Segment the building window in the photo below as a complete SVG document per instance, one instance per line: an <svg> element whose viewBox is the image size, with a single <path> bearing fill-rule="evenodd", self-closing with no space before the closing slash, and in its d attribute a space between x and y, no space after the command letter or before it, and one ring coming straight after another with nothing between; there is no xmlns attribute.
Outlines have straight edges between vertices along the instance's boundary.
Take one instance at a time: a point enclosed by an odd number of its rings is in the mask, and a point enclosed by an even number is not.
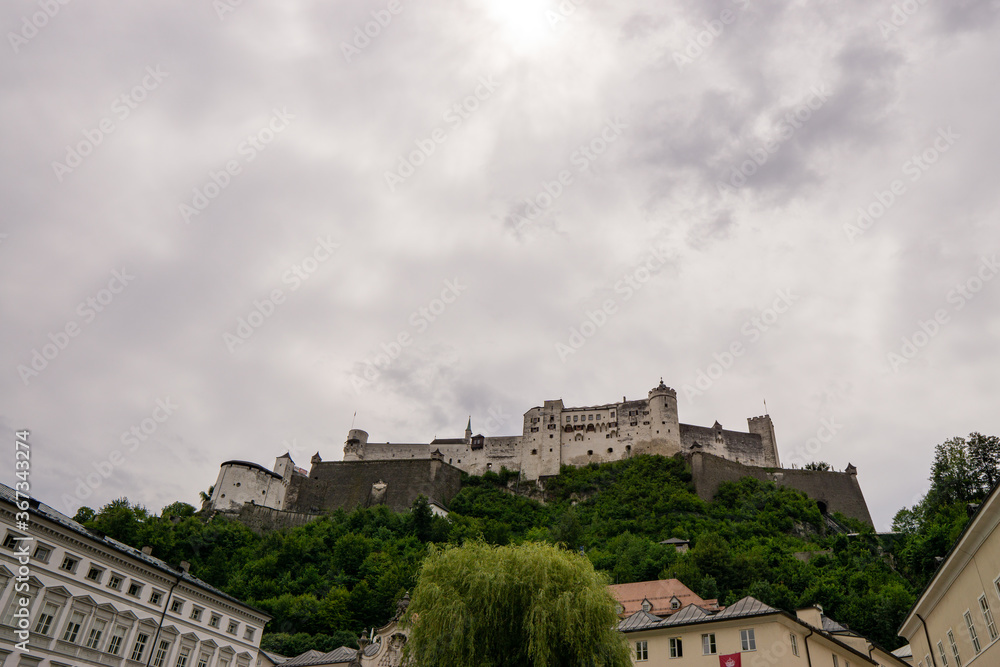
<svg viewBox="0 0 1000 667"><path fill-rule="evenodd" d="M114 634L111 639L108 648L108 653L118 656L125 636L128 630L125 626L116 626Z"/></svg>
<svg viewBox="0 0 1000 667"><path fill-rule="evenodd" d="M150 604L155 606L159 606L162 600L163 593L155 590L151 592L149 600Z"/></svg>
<svg viewBox="0 0 1000 667"><path fill-rule="evenodd" d="M929 667L933 665L930 654L926 654L925 657L925 664Z"/></svg>
<svg viewBox="0 0 1000 667"><path fill-rule="evenodd" d="M706 655L713 655L717 653L715 633L702 634L703 654Z"/></svg>
<svg viewBox="0 0 1000 667"><path fill-rule="evenodd" d="M5 537L2 546L5 548L13 550L17 547L19 540L16 538L21 537L11 532L8 532Z"/></svg>
<svg viewBox="0 0 1000 667"><path fill-rule="evenodd" d="M832 657L833 663L833 667L839 667L839 665L838 656L834 654Z"/></svg>
<svg viewBox="0 0 1000 667"><path fill-rule="evenodd" d="M108 587L114 590L120 590L123 582L123 578L119 575L112 574L109 579Z"/></svg>
<svg viewBox="0 0 1000 667"><path fill-rule="evenodd" d="M956 667L962 667L962 664L959 652L953 633L950 629L948 632L948 637L952 652L956 663Z"/></svg>
<svg viewBox="0 0 1000 667"><path fill-rule="evenodd" d="M244 639L248 641L253 641L254 639L255 629L251 627L247 627L244 634Z"/></svg>
<svg viewBox="0 0 1000 667"><path fill-rule="evenodd" d="M184 601L176 599L171 602L170 609L172 613L181 614L183 610Z"/></svg>
<svg viewBox="0 0 1000 667"><path fill-rule="evenodd" d="M794 633L790 633L790 640L791 650L793 654L798 657L799 656L799 652L797 644L797 637Z"/></svg>
<svg viewBox="0 0 1000 667"><path fill-rule="evenodd" d="M678 658L683 657L682 639L678 637L669 638L669 658Z"/></svg>
<svg viewBox="0 0 1000 667"><path fill-rule="evenodd" d="M978 654L981 652L981 648L976 629L972 617L971 612L967 610L964 614L964 618L966 622L975 653Z"/></svg>
<svg viewBox="0 0 1000 667"><path fill-rule="evenodd" d="M102 636L107 625L107 621L100 619L96 619L91 627L86 645L87 648L95 649L99 649Z"/></svg>
<svg viewBox="0 0 1000 667"><path fill-rule="evenodd" d="M986 596L984 595L979 598L979 602L981 609L988 631L991 641L997 639L998 634Z"/></svg>
<svg viewBox="0 0 1000 667"><path fill-rule="evenodd" d="M197 667L207 667L210 656L207 654L203 653L200 654Z"/></svg>
<svg viewBox="0 0 1000 667"><path fill-rule="evenodd" d="M137 635L133 648L130 659L136 662L141 662L146 645L149 639L149 634L139 632Z"/></svg>
<svg viewBox="0 0 1000 667"><path fill-rule="evenodd" d="M182 648L179 654L176 662L175 667L187 667L188 662L190 653L190 648Z"/></svg>
<svg viewBox="0 0 1000 667"><path fill-rule="evenodd" d="M213 613L210 618L209 626L215 628L219 628L221 620L221 615Z"/></svg>
<svg viewBox="0 0 1000 667"><path fill-rule="evenodd" d="M750 629L740 630L741 644L741 651L756 651L755 632L752 628Z"/></svg>
<svg viewBox="0 0 1000 667"><path fill-rule="evenodd" d="M41 613L38 618L34 631L37 634L48 636L53 622L59 608L54 603L46 603Z"/></svg>
<svg viewBox="0 0 1000 667"><path fill-rule="evenodd" d="M644 599L641 604L642 611L647 612L647 613L651 611L652 607L651 603L647 600L649 599Z"/></svg>
<svg viewBox="0 0 1000 667"><path fill-rule="evenodd" d="M942 667L949 667L949 665L946 653L943 644L939 641L937 644L942 663Z"/></svg>
<svg viewBox="0 0 1000 667"><path fill-rule="evenodd" d="M85 619L84 613L79 611L74 611L71 618L66 626L62 640L71 643L75 643L79 634L80 629Z"/></svg>
<svg viewBox="0 0 1000 667"><path fill-rule="evenodd" d="M227 632L234 635L237 633L238 627L238 622L234 620L230 620L227 628Z"/></svg>
<svg viewBox="0 0 1000 667"><path fill-rule="evenodd" d="M79 563L79 559L73 557L67 554L64 558L60 567L61 570L73 573Z"/></svg>
<svg viewBox="0 0 1000 667"><path fill-rule="evenodd" d="M647 641L643 640L644 641L637 641L635 645L636 657L636 661L644 661L648 660L648 648Z"/></svg>
<svg viewBox="0 0 1000 667"><path fill-rule="evenodd" d="M218 667L230 667L232 661L228 658L220 658L219 662Z"/></svg>
<svg viewBox="0 0 1000 667"><path fill-rule="evenodd" d="M52 551L49 547L40 545L35 548L34 554L34 559L43 563L47 563L51 555Z"/></svg>
<svg viewBox="0 0 1000 667"><path fill-rule="evenodd" d="M588 416L588 420L592 421L594 418L593 414L592 414Z"/></svg>
<svg viewBox="0 0 1000 667"><path fill-rule="evenodd" d="M194 607L191 614L190 619L196 621L200 621L202 617L203 608L199 607Z"/></svg>
<svg viewBox="0 0 1000 667"><path fill-rule="evenodd" d="M140 596L142 588L142 584L133 581L130 583L127 595L138 598Z"/></svg>
<svg viewBox="0 0 1000 667"><path fill-rule="evenodd" d="M93 566L91 566L89 570L86 578L99 584L103 575L103 569Z"/></svg>
<svg viewBox="0 0 1000 667"><path fill-rule="evenodd" d="M160 640L157 650L152 663L152 667L164 667L168 650L169 652L170 644L168 640Z"/></svg>

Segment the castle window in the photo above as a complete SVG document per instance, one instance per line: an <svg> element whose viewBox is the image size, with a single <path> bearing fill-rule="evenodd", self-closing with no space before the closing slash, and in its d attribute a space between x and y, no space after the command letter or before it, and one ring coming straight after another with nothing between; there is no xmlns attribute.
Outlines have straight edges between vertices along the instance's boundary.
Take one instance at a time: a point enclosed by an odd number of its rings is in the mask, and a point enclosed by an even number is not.
<svg viewBox="0 0 1000 667"><path fill-rule="evenodd" d="M487 469L491 469L492 467L492 463L487 463Z"/></svg>
<svg viewBox="0 0 1000 667"><path fill-rule="evenodd" d="M613 453L613 448L608 448L607 452L610 454Z"/></svg>
<svg viewBox="0 0 1000 667"><path fill-rule="evenodd" d="M593 450L588 450L588 455L593 455Z"/></svg>
<svg viewBox="0 0 1000 667"><path fill-rule="evenodd" d="M554 436L552 434L549 435L549 436L551 440Z"/></svg>
<svg viewBox="0 0 1000 667"><path fill-rule="evenodd" d="M588 420L593 421L594 417L593 413L588 416Z"/></svg>
<svg viewBox="0 0 1000 667"><path fill-rule="evenodd" d="M596 418L599 422L601 419L601 414L597 414L596 417Z"/></svg>
<svg viewBox="0 0 1000 667"><path fill-rule="evenodd" d="M579 416L575 415L573 417L573 422L577 422L578 421L578 417Z"/></svg>
<svg viewBox="0 0 1000 667"><path fill-rule="evenodd" d="M566 418L566 422L569 423L571 419L569 415L567 415Z"/></svg>
<svg viewBox="0 0 1000 667"><path fill-rule="evenodd" d="M235 484L236 487L240 487L242 483L238 482L236 483Z"/></svg>
<svg viewBox="0 0 1000 667"><path fill-rule="evenodd" d="M537 455L537 449L532 449L531 452L532 455Z"/></svg>

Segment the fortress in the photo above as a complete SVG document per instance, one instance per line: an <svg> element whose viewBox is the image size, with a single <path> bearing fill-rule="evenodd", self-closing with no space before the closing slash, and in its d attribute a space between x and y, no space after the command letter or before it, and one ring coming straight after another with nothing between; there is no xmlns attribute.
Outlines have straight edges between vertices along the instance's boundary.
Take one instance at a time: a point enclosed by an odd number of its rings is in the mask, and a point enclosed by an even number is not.
<svg viewBox="0 0 1000 667"><path fill-rule="evenodd" d="M823 510L836 511L872 523L852 466L845 472L782 471L774 429L769 415L748 418L748 432L726 430L717 421L711 428L679 423L676 392L661 381L645 398L585 407L565 407L562 400L546 401L524 413L521 435L504 436L473 435L470 418L463 438L432 439L429 443L372 443L366 430L350 429L344 448L343 461L323 461L318 452L313 456L309 472L297 468L288 453L276 459L273 472L255 463L235 460L223 463L207 507L217 511L238 512L248 504L287 512L316 513L337 507L349 508L385 504L396 510L407 510L418 495L424 495L442 512L460 487L461 472L477 475L503 469L520 472L523 480L540 480L558 474L562 465L578 466L615 461L642 454L669 456L682 454L692 462L698 494L710 499L721 482L748 476L789 484L815 498Z"/></svg>

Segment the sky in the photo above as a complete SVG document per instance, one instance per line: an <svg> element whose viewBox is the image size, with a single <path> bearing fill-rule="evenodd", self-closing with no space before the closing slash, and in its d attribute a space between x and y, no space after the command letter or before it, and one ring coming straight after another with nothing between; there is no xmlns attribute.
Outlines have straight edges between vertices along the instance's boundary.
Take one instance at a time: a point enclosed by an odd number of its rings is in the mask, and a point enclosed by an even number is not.
<svg viewBox="0 0 1000 667"><path fill-rule="evenodd" d="M973 431L1000 435L996 382L1000 317L997 158L1000 153L1000 1L518 0L283 2L86 2L22 0L0 6L3 155L0 170L0 422L6 433L29 429L31 494L68 513L124 496L155 511L178 499L195 504L228 459L271 464L285 450L304 468L313 454L337 461L352 423L377 441L414 442L462 435L467 419L485 435L519 435L525 410L559 397L570 407L641 398L661 380L677 390L681 422L739 430L767 407L785 466L823 460L840 470L853 463L878 529L924 494L935 444ZM12 445L0 481L17 482Z"/></svg>

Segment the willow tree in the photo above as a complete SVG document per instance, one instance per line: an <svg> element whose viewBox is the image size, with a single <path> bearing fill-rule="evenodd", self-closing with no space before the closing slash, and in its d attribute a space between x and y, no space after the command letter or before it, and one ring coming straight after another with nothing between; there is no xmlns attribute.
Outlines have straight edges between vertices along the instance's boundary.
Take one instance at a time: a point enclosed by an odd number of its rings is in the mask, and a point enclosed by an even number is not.
<svg viewBox="0 0 1000 667"><path fill-rule="evenodd" d="M477 542L458 547L433 548L423 563L406 617L412 629L406 648L409 664L430 667L631 667L628 643L617 630L616 604L607 587L606 576L595 571L588 558L544 543L496 547Z"/></svg>

